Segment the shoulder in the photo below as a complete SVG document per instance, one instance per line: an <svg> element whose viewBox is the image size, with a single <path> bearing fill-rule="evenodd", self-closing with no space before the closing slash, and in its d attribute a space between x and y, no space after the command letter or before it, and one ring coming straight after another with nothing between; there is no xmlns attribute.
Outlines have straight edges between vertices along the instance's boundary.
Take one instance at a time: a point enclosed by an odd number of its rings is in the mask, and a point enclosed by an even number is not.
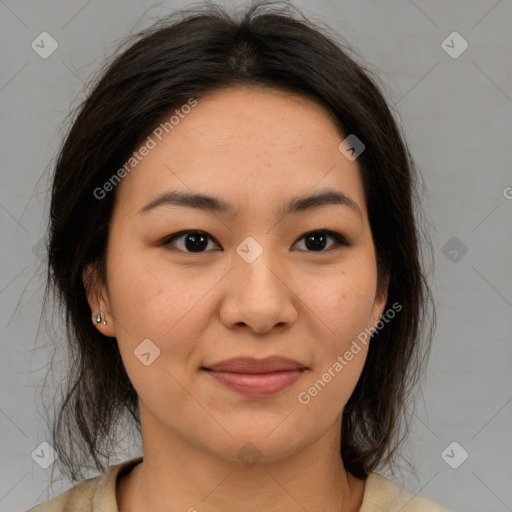
<svg viewBox="0 0 512 512"><path fill-rule="evenodd" d="M360 512L450 512L436 503L418 494L410 493L399 488L389 479L377 473L370 473L366 480L365 489Z"/></svg>
<svg viewBox="0 0 512 512"><path fill-rule="evenodd" d="M98 476L84 480L51 499L28 510L27 512L97 512L99 509L103 512L117 512L116 489L117 480L120 475L128 471L139 462L143 459L141 456L116 465L109 466L103 475Z"/></svg>
<svg viewBox="0 0 512 512"><path fill-rule="evenodd" d="M95 498L100 482L106 476L104 475L85 480L77 484L51 499L32 508L28 512L62 512L74 510L78 512L83 512L91 510L94 506Z"/></svg>

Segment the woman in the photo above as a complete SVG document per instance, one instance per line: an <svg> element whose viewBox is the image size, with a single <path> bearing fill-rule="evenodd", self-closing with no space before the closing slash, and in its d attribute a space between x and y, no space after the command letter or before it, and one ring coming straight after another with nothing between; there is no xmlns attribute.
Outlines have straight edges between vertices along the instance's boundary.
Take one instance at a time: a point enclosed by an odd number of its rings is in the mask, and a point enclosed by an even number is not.
<svg viewBox="0 0 512 512"><path fill-rule="evenodd" d="M436 503L401 490L375 470L393 463L400 443L407 397L418 380L432 334L421 341L431 295L422 268L420 238L413 205L416 177L407 146L376 84L333 38L286 8L255 4L239 19L214 6L185 12L145 32L109 66L80 109L60 153L53 182L50 227L48 289L54 290L65 307L72 361L66 396L53 427L53 444L63 468L76 482L91 459L102 475L81 482L33 511L220 511L236 509L242 511L443 511ZM141 433L144 455L116 465L107 465L117 442L113 433L127 411Z"/></svg>

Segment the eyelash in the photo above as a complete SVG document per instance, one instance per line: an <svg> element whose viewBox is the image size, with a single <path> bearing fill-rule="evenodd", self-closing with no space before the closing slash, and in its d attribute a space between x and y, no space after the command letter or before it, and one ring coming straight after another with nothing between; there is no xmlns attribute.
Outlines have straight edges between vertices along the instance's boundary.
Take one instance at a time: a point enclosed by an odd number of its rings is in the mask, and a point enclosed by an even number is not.
<svg viewBox="0 0 512 512"><path fill-rule="evenodd" d="M310 231L302 235L293 245L309 235L321 233L326 234L336 241L334 245L327 249L318 251L310 251L306 250L303 252L318 253L325 253L334 249L338 249L342 247L347 247L351 245L342 235L334 231L322 229ZM181 231L165 237L159 245L164 246L170 245L174 241L186 235L193 234L204 235L218 245L220 245L213 237L204 231L196 230L190 230L188 231ZM210 251L203 251L195 252L178 249L188 254L202 254Z"/></svg>

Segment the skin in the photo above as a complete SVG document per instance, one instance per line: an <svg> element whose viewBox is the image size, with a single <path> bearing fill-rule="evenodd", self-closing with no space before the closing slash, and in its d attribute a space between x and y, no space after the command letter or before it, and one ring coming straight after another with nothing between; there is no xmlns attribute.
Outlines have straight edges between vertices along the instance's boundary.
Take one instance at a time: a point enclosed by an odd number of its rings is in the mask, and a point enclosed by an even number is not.
<svg viewBox="0 0 512 512"><path fill-rule="evenodd" d="M366 483L345 471L340 454L342 411L361 374L368 347L360 343L361 351L305 406L298 401L298 393L306 391L351 345L359 333L377 323L386 305L387 289L378 290L376 258L357 161L349 161L337 148L343 139L325 108L307 97L272 89L242 87L225 89L198 99L198 105L118 184L107 252L107 283L95 283L87 293L93 316L100 312L109 323L96 326L106 336L116 337L124 364L139 397L144 461L118 481L117 498L120 512L173 510L224 511L234 507L241 511L359 511ZM269 398L247 398L223 386L199 368L237 356L263 357L279 354L299 361L309 368L294 385ZM161 206L140 215L139 210L158 195L170 189L212 195L231 203L238 213L234 218L182 206ZM360 207L360 215L345 205L328 205L306 212L282 215L277 210L291 198L316 193L326 188L342 191ZM203 252L187 252L186 236L166 246L156 244L170 234L187 229L204 231L213 237ZM342 234L352 245L339 247L329 236L322 252L307 247L305 233L327 229ZM248 235L254 238L264 251L253 263L247 263L235 250ZM147 367L133 354L138 345L147 337L159 348L161 354ZM242 463L236 453L250 441L262 457L251 468ZM84 274L84 284L92 274L90 267Z"/></svg>

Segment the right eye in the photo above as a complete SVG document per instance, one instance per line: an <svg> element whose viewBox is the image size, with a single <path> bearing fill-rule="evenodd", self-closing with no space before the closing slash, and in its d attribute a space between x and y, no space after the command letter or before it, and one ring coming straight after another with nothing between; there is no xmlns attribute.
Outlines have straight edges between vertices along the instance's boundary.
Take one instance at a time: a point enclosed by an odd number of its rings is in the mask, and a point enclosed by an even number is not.
<svg viewBox="0 0 512 512"><path fill-rule="evenodd" d="M203 231L197 230L190 230L188 231L181 231L165 237L161 244L163 246L168 246L177 241L176 245L180 251L195 253L207 252L204 250L208 245L208 241L211 240L217 245L218 245L211 235Z"/></svg>

